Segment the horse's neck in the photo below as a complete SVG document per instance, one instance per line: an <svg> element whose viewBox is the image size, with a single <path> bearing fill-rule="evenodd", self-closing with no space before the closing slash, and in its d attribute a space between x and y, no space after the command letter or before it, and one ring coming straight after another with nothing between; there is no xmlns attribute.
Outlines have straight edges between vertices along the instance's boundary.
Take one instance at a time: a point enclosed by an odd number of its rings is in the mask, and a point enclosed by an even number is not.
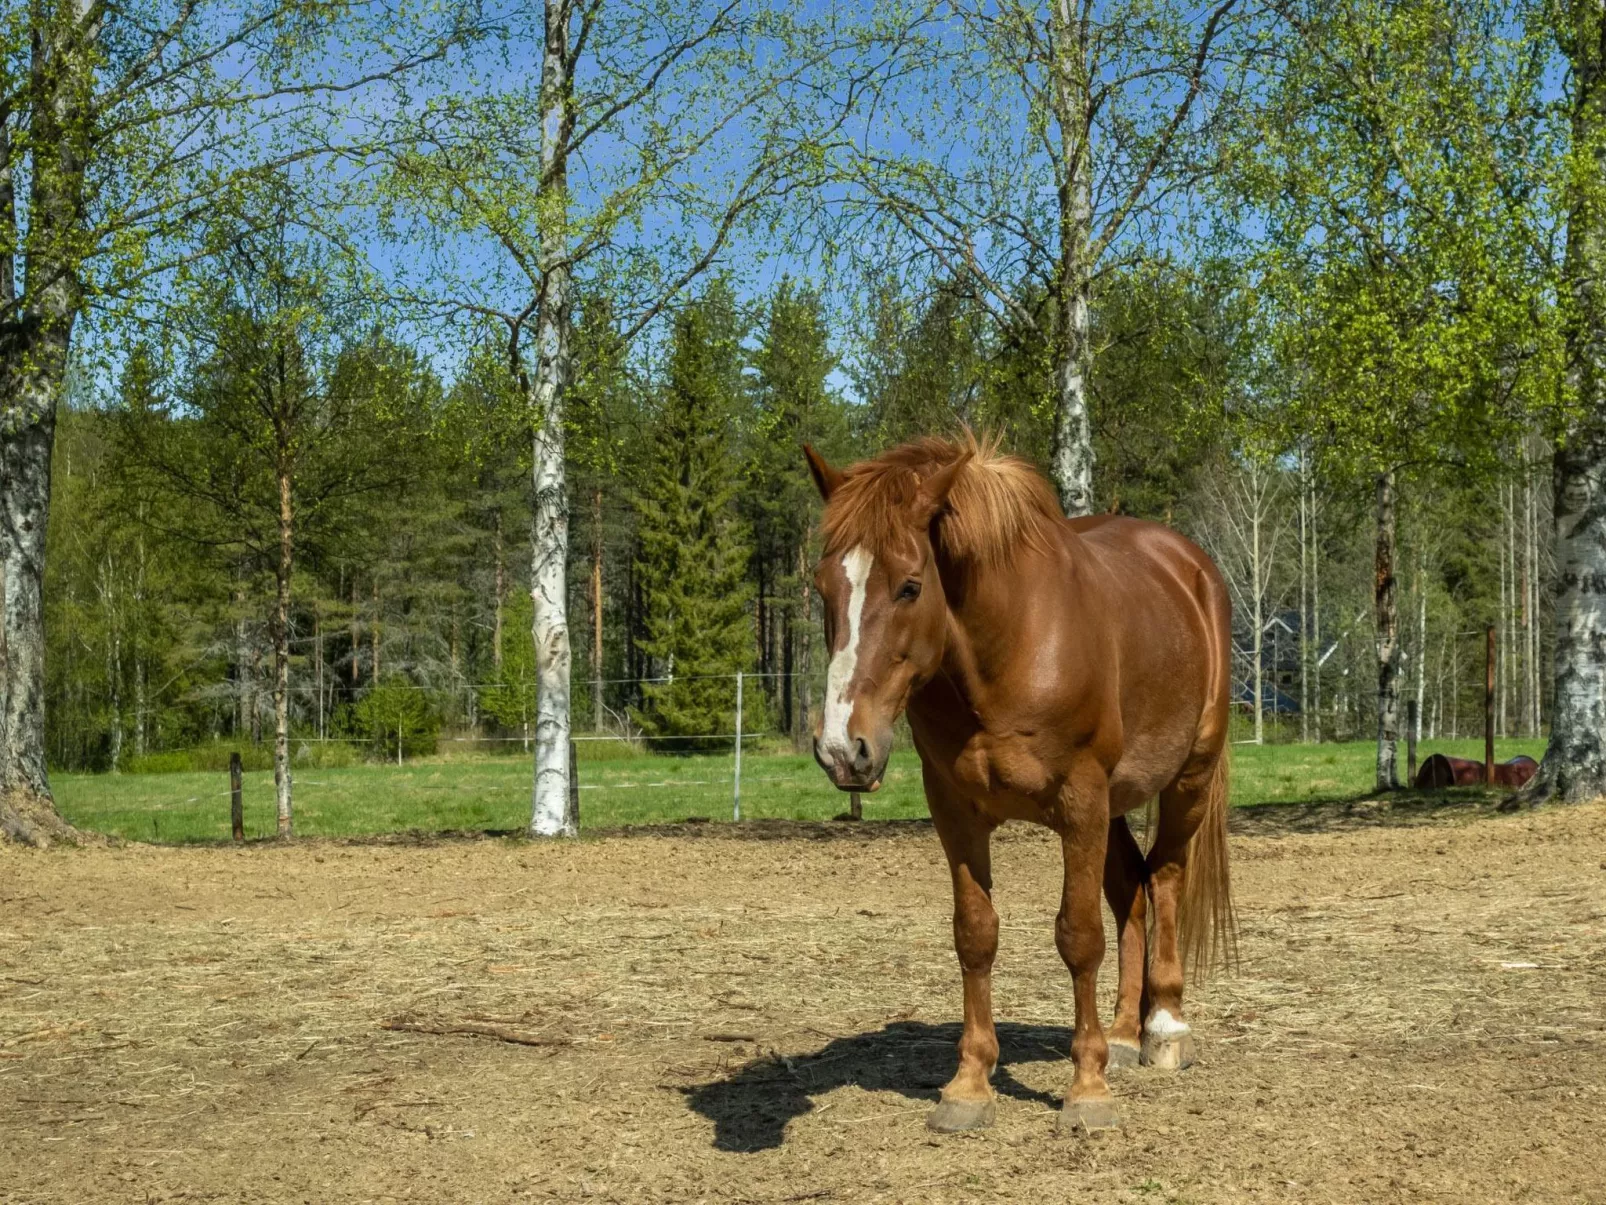
<svg viewBox="0 0 1606 1205"><path fill-rule="evenodd" d="M1003 566L948 566L946 573L958 588L949 603L943 671L973 707L984 708L1019 652L1019 642L1031 629L1030 610L1046 591L1059 594L1054 580L1063 567L1046 563L1041 555L1024 555Z"/></svg>

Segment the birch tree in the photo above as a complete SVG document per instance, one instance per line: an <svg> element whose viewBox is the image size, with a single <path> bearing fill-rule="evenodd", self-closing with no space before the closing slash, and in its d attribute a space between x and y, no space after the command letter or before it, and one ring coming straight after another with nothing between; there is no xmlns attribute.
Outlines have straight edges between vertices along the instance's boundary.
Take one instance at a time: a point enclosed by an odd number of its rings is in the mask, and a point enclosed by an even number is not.
<svg viewBox="0 0 1606 1205"><path fill-rule="evenodd" d="M1503 165L1520 146L1543 147L1529 103L1542 71L1494 35L1487 9L1450 9L1426 1L1381 7L1364 0L1339 4L1282 2L1273 8L1284 32L1257 122L1243 128L1234 163L1264 232L1257 267L1273 358L1301 383L1286 421L1295 433L1320 433L1323 475L1369 492L1374 500L1374 610L1378 720L1377 788L1397 786L1399 642L1394 514L1402 484L1438 473L1491 476L1500 469L1498 450L1517 441L1523 416L1543 407L1555 387L1556 352L1540 250L1533 245L1537 202L1530 187L1511 192Z"/></svg>
<svg viewBox="0 0 1606 1205"><path fill-rule="evenodd" d="M225 211L293 168L306 173L356 149L347 140L368 104L390 107L402 79L443 58L467 28L460 10L337 1L319 7L314 21L300 0L274 0L244 8L214 0L139 0L115 6L84 0L40 0L8 6L0 20L0 833L32 844L71 834L54 811L45 770L42 597L52 438L76 331L85 316L102 321L154 300L174 270L205 255L191 235L207 215ZM365 51L348 57L336 50L356 43Z"/></svg>
<svg viewBox="0 0 1606 1205"><path fill-rule="evenodd" d="M1247 623L1248 650L1239 650L1248 665L1254 743L1264 743L1265 653L1264 635L1277 589L1274 573L1288 530L1286 486L1282 473L1264 456L1249 450L1208 484L1206 492L1211 501L1210 520L1201 536L1227 579L1235 613Z"/></svg>
<svg viewBox="0 0 1606 1205"><path fill-rule="evenodd" d="M1202 10L1173 0L1008 0L1000 4L948 0L933 7L911 75L892 103L878 108L844 169L856 191L849 206L856 239L895 235L894 254L963 285L997 322L1029 331L1048 351L1052 396L1041 399L1052 425L1051 472L1068 515L1094 510L1090 386L1096 358L1089 313L1104 274L1177 247L1188 224L1194 187L1210 167L1212 130L1232 108L1223 53L1239 0L1227 0Z"/></svg>
<svg viewBox="0 0 1606 1205"><path fill-rule="evenodd" d="M1553 461L1556 572L1553 593L1555 644L1550 737L1540 769L1520 796L1528 802L1588 800L1606 794L1606 14L1599 5L1576 1L1554 8L1554 35L1572 71L1567 99L1571 146L1566 162L1564 201L1566 213L1564 324L1571 411L1555 446Z"/></svg>
<svg viewBox="0 0 1606 1205"><path fill-rule="evenodd" d="M542 0L509 15L507 51L540 56L537 77L479 93L442 97L394 140L408 149L394 160L389 232L436 248L427 273L398 285L399 296L430 314L495 321L506 334L506 363L524 401L532 461L532 626L539 682L530 832L546 837L576 834L568 802L571 678L567 567L569 536L565 402L573 374L575 290L589 280L612 295L618 342L628 346L710 269L725 264L738 243L754 258L785 237L775 224L788 198L818 180L851 112L881 76L882 62L853 54L854 44L824 22L813 26L791 7L722 0Z"/></svg>

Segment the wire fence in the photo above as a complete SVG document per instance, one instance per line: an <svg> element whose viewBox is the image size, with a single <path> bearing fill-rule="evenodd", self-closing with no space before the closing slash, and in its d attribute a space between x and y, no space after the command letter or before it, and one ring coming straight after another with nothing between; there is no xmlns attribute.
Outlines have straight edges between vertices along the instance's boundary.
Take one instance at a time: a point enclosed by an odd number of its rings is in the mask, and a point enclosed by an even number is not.
<svg viewBox="0 0 1606 1205"><path fill-rule="evenodd" d="M742 673L607 680L621 686L723 679L723 706L711 712L729 721L692 732L653 732L644 727L649 717L621 709L607 714L608 731L572 731L569 767L586 826L707 820L860 818L863 802L836 791L788 726L770 726L781 715L768 699L755 706L759 683L773 687L786 673ZM291 714L301 719L289 735L291 785L298 830L322 834L481 827L495 831L528 825L537 737L533 710L527 730L424 732L393 731L383 752L372 734L307 731L310 708L299 707ZM274 737L270 722L256 738L237 725L202 745L145 755L131 773L62 776L65 795L101 810L104 827L142 839L184 839L214 836L227 811L217 805L234 794L222 772L229 755L243 752L251 814L271 831L272 790L261 777L271 771ZM917 772L903 766L899 791L879 794L877 814L923 810ZM376 762L418 767L418 773L394 779L362 770ZM414 683L392 683L410 692L434 694L437 714L445 691ZM467 683L458 689L494 689L506 683ZM509 758L490 751L522 748L526 756ZM487 750L484 757L453 757L453 751ZM197 776L218 774L215 788ZM913 754L903 748L896 759L912 762ZM886 807L894 793L901 797L898 809Z"/></svg>

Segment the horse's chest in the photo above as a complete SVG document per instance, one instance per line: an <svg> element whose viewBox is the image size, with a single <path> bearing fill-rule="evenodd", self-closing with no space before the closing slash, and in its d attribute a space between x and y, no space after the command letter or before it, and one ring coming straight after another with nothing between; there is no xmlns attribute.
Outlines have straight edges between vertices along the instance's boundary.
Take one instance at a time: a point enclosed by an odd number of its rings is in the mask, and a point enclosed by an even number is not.
<svg viewBox="0 0 1606 1205"><path fill-rule="evenodd" d="M1035 799L1048 790L1054 777L1050 767L1037 750L1031 737L1019 734L994 734L983 731L977 733L968 740L956 758L953 767L955 776L964 788L977 795L1013 795Z"/></svg>

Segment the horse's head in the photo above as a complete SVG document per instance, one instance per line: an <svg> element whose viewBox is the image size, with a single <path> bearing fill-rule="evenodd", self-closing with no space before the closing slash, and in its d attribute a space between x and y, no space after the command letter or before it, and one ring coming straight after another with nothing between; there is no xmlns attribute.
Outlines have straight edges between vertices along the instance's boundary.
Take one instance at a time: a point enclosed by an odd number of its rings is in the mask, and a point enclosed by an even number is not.
<svg viewBox="0 0 1606 1205"><path fill-rule="evenodd" d="M835 470L810 448L804 447L811 472L825 502L825 552L816 569L814 581L822 602L829 661L824 707L813 741L816 759L839 790L875 790L880 784L891 749L893 723L904 709L912 689L936 674L944 655L947 606L932 544L931 527L969 453L924 476L910 469L896 482L879 481L872 492L869 480Z"/></svg>

